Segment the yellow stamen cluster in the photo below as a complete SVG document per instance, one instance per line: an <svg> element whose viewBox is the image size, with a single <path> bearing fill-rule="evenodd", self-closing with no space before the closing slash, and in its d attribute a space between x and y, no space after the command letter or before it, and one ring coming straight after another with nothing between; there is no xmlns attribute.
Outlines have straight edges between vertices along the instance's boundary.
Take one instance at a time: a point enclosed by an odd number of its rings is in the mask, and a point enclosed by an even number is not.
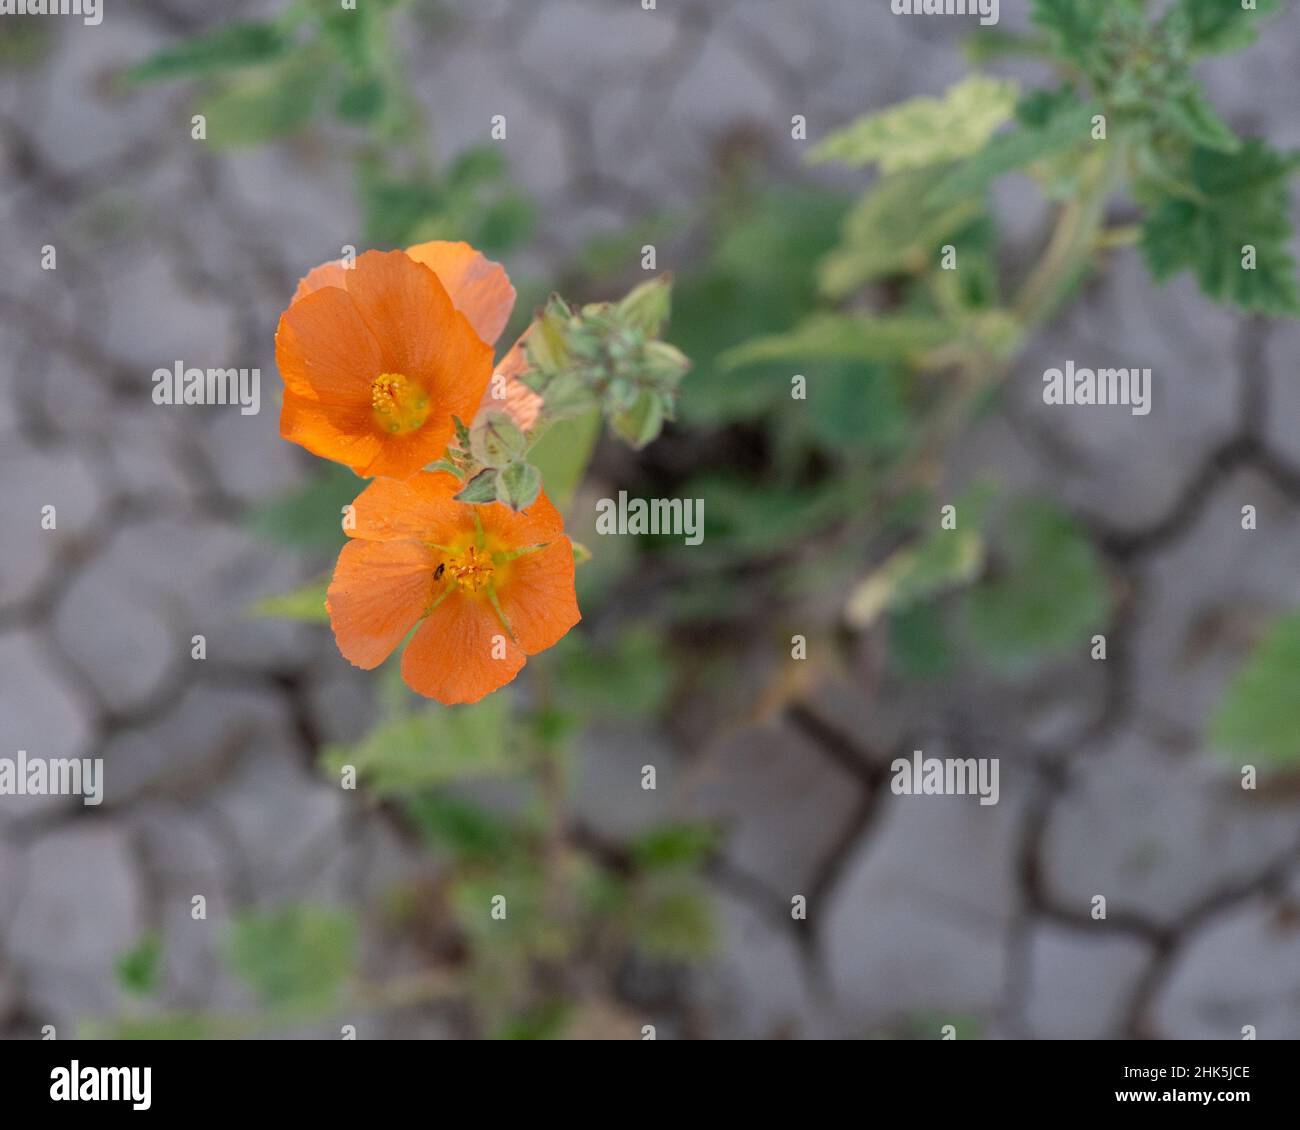
<svg viewBox="0 0 1300 1130"><path fill-rule="evenodd" d="M463 551L450 557L441 565L439 570L443 576L455 582L462 588L476 593L487 587L492 578L495 568L491 557L471 544Z"/></svg>
<svg viewBox="0 0 1300 1130"><path fill-rule="evenodd" d="M399 373L382 373L373 380L371 386L372 409L376 422L382 429L391 434L405 434L415 430L423 424L429 413L429 399L427 391L417 382Z"/></svg>

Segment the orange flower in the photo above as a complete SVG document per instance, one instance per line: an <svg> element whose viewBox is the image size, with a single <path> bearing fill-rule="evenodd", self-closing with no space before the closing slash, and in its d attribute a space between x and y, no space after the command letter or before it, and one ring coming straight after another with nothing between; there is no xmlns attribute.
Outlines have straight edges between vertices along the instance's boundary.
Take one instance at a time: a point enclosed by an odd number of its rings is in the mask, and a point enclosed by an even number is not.
<svg viewBox="0 0 1300 1130"><path fill-rule="evenodd" d="M450 474L422 472L404 482L377 479L355 500L352 539L341 552L325 602L340 651L352 664L367 669L379 666L415 627L402 658L402 675L411 689L446 704L474 702L513 679L529 656L556 644L580 618L574 587L574 555L560 515L543 493L527 510L517 513L498 503L471 505L453 500L460 483Z"/></svg>
<svg viewBox="0 0 1300 1130"><path fill-rule="evenodd" d="M285 385L280 434L314 453L348 465L359 475L405 478L442 455L453 433L453 415L470 422L487 392L492 369L492 345L503 330L516 296L504 269L464 243L434 241L399 252L364 252L350 269L337 261L320 265L301 280L290 307L282 314L276 337L277 360Z"/></svg>

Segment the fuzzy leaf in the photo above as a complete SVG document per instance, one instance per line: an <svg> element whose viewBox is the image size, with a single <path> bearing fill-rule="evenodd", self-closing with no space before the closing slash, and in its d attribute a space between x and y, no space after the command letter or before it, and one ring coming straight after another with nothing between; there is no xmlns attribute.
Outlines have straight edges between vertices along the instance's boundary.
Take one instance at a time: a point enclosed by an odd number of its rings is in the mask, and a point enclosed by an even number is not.
<svg viewBox="0 0 1300 1130"><path fill-rule="evenodd" d="M942 98L918 97L861 118L827 138L811 152L813 161L839 161L856 167L878 162L883 172L889 173L931 166L960 159L980 149L997 128L1009 120L1016 101L1016 83L976 74L951 87Z"/></svg>
<svg viewBox="0 0 1300 1130"><path fill-rule="evenodd" d="M149 58L124 72L123 81L135 84L186 77L194 77L254 63L266 62L283 53L289 43L282 31L273 24L254 22L236 22L218 28L210 33L194 36L157 52Z"/></svg>
<svg viewBox="0 0 1300 1130"><path fill-rule="evenodd" d="M1004 521L990 575L969 593L967 610L972 633L993 662L1012 668L1067 649L1104 624L1108 612L1109 596L1105 575L1090 542L1073 520L1054 506L1037 500L1023 500L1011 508Z"/></svg>
<svg viewBox="0 0 1300 1130"><path fill-rule="evenodd" d="M323 758L324 771L337 781L344 765L353 765L363 785L381 795L400 794L462 780L509 775L521 767L514 750L508 696L496 695L471 705L422 709L379 726L356 745L328 747Z"/></svg>
<svg viewBox="0 0 1300 1130"><path fill-rule="evenodd" d="M1083 63L1098 37L1104 17L1104 5L1092 0L1031 0L1031 20L1049 36L1055 53L1061 58L1076 63ZM1131 0L1110 0L1115 3L1127 3L1131 5Z"/></svg>
<svg viewBox="0 0 1300 1130"><path fill-rule="evenodd" d="M1291 237L1288 179L1297 162L1294 157L1278 153L1252 139L1233 155L1202 148L1193 152L1185 178L1194 191L1194 198L1167 197L1150 211L1143 225L1142 246L1149 268L1158 282L1186 269L1194 273L1203 292L1216 300L1234 303L1244 309L1274 314L1295 314L1299 308L1293 261L1288 246ZM1255 247L1255 269L1243 267L1244 246Z"/></svg>
<svg viewBox="0 0 1300 1130"><path fill-rule="evenodd" d="M497 469L491 468L479 473L455 496L455 500L466 503L480 504L495 501L497 497Z"/></svg>
<svg viewBox="0 0 1300 1130"><path fill-rule="evenodd" d="M790 361L798 363L817 360L916 363L929 351L951 339L951 329L937 318L908 315L891 315L876 317L841 314L822 314L812 316L785 333L759 338L728 350L718 361L725 369L765 362Z"/></svg>
<svg viewBox="0 0 1300 1130"><path fill-rule="evenodd" d="M470 431L470 449L475 459L485 467L499 469L505 467L521 455L526 447L526 438L510 416L503 412L491 411Z"/></svg>
<svg viewBox="0 0 1300 1130"><path fill-rule="evenodd" d="M1236 51L1252 43L1257 36L1260 23L1279 9L1278 0L1257 0L1254 9L1244 8L1238 0L1180 0L1176 12L1185 23L1190 49L1197 54L1204 54Z"/></svg>
<svg viewBox="0 0 1300 1130"><path fill-rule="evenodd" d="M934 206L952 203L982 191L1003 174L1035 163L1091 141L1091 127L1094 108L1066 91L1062 96L1048 95L1049 102L1039 96L1026 100L1019 114L1020 128L1000 133L990 139L986 146L957 168L936 186L932 202Z"/></svg>
<svg viewBox="0 0 1300 1130"><path fill-rule="evenodd" d="M968 582L978 574L984 562L984 541L977 529L966 523L955 530L942 530L915 546L899 551L853 589L846 605L845 616L848 623L859 630L870 627L884 611L905 609L918 602Z"/></svg>
<svg viewBox="0 0 1300 1130"><path fill-rule="evenodd" d="M542 485L541 475L538 468L527 462L516 462L508 465L499 471L496 478L496 500L515 511L523 510L532 504L540 492Z"/></svg>
<svg viewBox="0 0 1300 1130"><path fill-rule="evenodd" d="M828 254L818 266L818 283L823 293L832 298L842 298L863 284L887 275L920 272L936 263L939 246L983 215L984 205L978 194L945 198L935 190L935 174L927 171L906 173L886 179L862 196L845 218L841 246Z"/></svg>
<svg viewBox="0 0 1300 1130"><path fill-rule="evenodd" d="M1237 152L1241 147L1242 141L1221 118L1213 106L1201 91L1193 88L1182 95L1168 100L1161 109L1161 116L1175 131L1194 144L1210 149L1225 152Z"/></svg>
<svg viewBox="0 0 1300 1130"><path fill-rule="evenodd" d="M284 594L262 598L253 604L249 610L249 615L259 618L273 618L311 622L328 622L329 618L325 605L329 579L325 577Z"/></svg>
<svg viewBox="0 0 1300 1130"><path fill-rule="evenodd" d="M201 104L199 109L206 116L208 143L218 150L257 144L295 132L305 126L315 112L320 95L329 78L327 70L309 55L287 57L284 61L248 71Z"/></svg>

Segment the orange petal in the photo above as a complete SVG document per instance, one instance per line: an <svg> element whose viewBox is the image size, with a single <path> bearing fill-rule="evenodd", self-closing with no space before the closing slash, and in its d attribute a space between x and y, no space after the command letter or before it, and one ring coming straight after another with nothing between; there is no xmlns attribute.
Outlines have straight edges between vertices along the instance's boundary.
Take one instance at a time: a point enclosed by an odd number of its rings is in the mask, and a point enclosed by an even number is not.
<svg viewBox="0 0 1300 1130"><path fill-rule="evenodd" d="M492 379L479 406L479 413L490 410L503 411L510 416L522 431L527 432L535 425L543 405L543 398L525 385L518 377L530 367L524 343L527 336L526 330L497 365ZM499 388L497 377L504 378L504 397L495 396Z"/></svg>
<svg viewBox="0 0 1300 1130"><path fill-rule="evenodd" d="M362 312L346 291L325 287L295 302L281 316L276 335L276 360L287 389L304 398L319 401L328 412L352 413L361 407L369 417L371 381L383 370L382 350L378 339L362 316Z"/></svg>
<svg viewBox="0 0 1300 1130"><path fill-rule="evenodd" d="M475 702L512 680L525 663L525 652L508 637L486 600L463 592L453 592L434 609L419 627L403 654L402 673L407 685L417 692L447 705Z"/></svg>
<svg viewBox="0 0 1300 1130"><path fill-rule="evenodd" d="M344 430L326 413L320 402L303 398L286 389L283 398L280 420L280 432L283 438L300 445L313 453L348 466L359 473L379 456L383 441L380 433L369 427L359 430Z"/></svg>
<svg viewBox="0 0 1300 1130"><path fill-rule="evenodd" d="M450 414L431 414L425 424L418 429L405 435L383 435L378 452L366 465L353 468L362 477L389 477L401 480L406 479L443 455L453 434L453 425Z"/></svg>
<svg viewBox="0 0 1300 1130"><path fill-rule="evenodd" d="M499 566L495 585L500 603L519 644L531 655L552 646L582 618L576 600L572 543L563 533L563 517L543 492L526 510L517 513L498 503L479 506L478 513L489 542L521 548L545 544L546 548L517 556Z"/></svg>
<svg viewBox="0 0 1300 1130"><path fill-rule="evenodd" d="M346 270L350 269L343 266L342 260L332 260L313 268L307 275L300 279L293 298L293 302L323 287L334 287L345 289Z"/></svg>
<svg viewBox="0 0 1300 1130"><path fill-rule="evenodd" d="M351 541L342 548L327 595L326 604L339 650L353 664L366 669L376 667L387 658L424 613L432 598L436 563L434 551L415 542L372 542Z"/></svg>
<svg viewBox="0 0 1300 1130"><path fill-rule="evenodd" d="M494 344L504 329L514 305L516 293L504 268L464 242L431 241L408 248L406 254L435 272L457 309L465 315L480 338L489 345Z"/></svg>
<svg viewBox="0 0 1300 1130"><path fill-rule="evenodd" d="M513 547L523 547L551 541L563 536L563 518L543 490L526 510L515 512L497 502L477 506L477 511L486 535L490 538Z"/></svg>
<svg viewBox="0 0 1300 1130"><path fill-rule="evenodd" d="M453 496L461 484L454 476L440 472L420 472L406 480L378 479L371 483L353 503L354 525L346 531L354 537L366 540L411 540L444 544L474 530L473 516L468 506L454 501Z"/></svg>
<svg viewBox="0 0 1300 1130"><path fill-rule="evenodd" d="M344 273L347 290L384 353L384 371L398 373L427 382L441 378L450 387L463 384L462 369L470 369L469 360L486 358L490 374L490 350L477 336L464 315L458 312L436 275L400 251L368 251L358 257L355 268ZM449 350L457 353L450 365L439 362Z"/></svg>
<svg viewBox="0 0 1300 1130"><path fill-rule="evenodd" d="M559 536L544 549L522 555L500 567L501 579L497 586L498 599L520 647L531 656L554 645L581 619L575 592L573 546L567 537Z"/></svg>

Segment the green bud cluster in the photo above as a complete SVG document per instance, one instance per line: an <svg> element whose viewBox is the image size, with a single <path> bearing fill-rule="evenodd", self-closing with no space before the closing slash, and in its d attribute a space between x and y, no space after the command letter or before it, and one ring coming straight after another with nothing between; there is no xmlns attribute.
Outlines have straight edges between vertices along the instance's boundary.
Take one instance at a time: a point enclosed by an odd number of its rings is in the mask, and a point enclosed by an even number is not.
<svg viewBox="0 0 1300 1130"><path fill-rule="evenodd" d="M669 316L671 281L665 276L638 286L618 303L590 304L575 310L557 296L551 296L526 343L530 367L520 380L543 397L547 418L574 417L598 405L616 435L635 448L642 448L659 434L665 421L672 419L678 386L690 366L682 352L657 338Z"/></svg>

